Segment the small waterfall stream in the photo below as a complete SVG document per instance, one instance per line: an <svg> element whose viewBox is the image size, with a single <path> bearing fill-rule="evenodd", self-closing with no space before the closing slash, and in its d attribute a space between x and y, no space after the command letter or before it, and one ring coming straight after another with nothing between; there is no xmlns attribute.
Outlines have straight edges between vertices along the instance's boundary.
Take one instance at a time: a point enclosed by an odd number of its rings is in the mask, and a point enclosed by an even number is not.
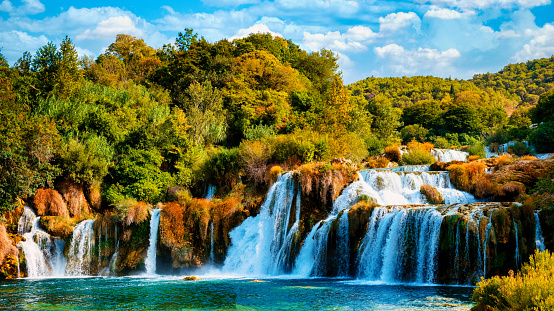
<svg viewBox="0 0 554 311"><path fill-rule="evenodd" d="M518 226L515 220L513 220L513 222L515 233L515 239L516 243L515 254L514 258L516 265L516 267L518 270L521 262L520 255L519 241Z"/></svg>
<svg viewBox="0 0 554 311"><path fill-rule="evenodd" d="M437 149L433 148L430 153L435 157L437 161L441 162L462 161L466 161L469 155L469 153L457 150L447 149Z"/></svg>
<svg viewBox="0 0 554 311"><path fill-rule="evenodd" d="M75 227L69 250L69 256L67 266L65 270L65 275L76 276L92 275L91 266L94 248L96 244L94 230L93 226L95 221L94 219L90 219L81 222Z"/></svg>
<svg viewBox="0 0 554 311"><path fill-rule="evenodd" d="M535 211L534 213L535 223L535 238L536 248L540 251L544 251L545 249L544 238L542 234L542 230L539 217L539 211Z"/></svg>
<svg viewBox="0 0 554 311"><path fill-rule="evenodd" d="M38 277L59 276L63 275L66 262L63 253L64 243L61 239L54 238L40 228L40 217L37 217L31 208L25 205L23 213L18 222L18 233L26 239L18 243L18 245L24 254L26 259L27 273L29 277ZM18 265L18 274L20 273Z"/></svg>
<svg viewBox="0 0 554 311"><path fill-rule="evenodd" d="M149 246L147 252L147 256L145 260L146 274L149 275L156 275L156 261L157 241L159 222L161 209L155 209L151 211L150 229Z"/></svg>

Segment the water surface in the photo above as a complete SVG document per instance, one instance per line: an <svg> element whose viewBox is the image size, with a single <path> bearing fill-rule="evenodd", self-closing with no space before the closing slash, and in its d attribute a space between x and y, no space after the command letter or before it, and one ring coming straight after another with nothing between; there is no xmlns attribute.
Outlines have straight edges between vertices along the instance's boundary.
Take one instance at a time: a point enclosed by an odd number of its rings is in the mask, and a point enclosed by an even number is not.
<svg viewBox="0 0 554 311"><path fill-rule="evenodd" d="M184 281L179 278L159 278L116 277L106 278L23 279L0 282L0 308L14 310L229 310L233 309L242 310L469 310L472 288L468 287L391 285L366 284L338 279L268 279L264 280L204 278L200 281Z"/></svg>

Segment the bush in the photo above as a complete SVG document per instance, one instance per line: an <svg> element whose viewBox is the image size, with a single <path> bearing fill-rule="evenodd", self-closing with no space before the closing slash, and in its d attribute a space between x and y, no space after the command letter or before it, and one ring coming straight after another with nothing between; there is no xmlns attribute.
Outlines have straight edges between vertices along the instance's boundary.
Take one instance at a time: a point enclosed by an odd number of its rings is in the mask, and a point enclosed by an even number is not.
<svg viewBox="0 0 554 311"><path fill-rule="evenodd" d="M387 145L387 141L386 140L382 140L374 136L370 136L365 138L365 142L369 153L368 157L374 157L383 153L384 149Z"/></svg>
<svg viewBox="0 0 554 311"><path fill-rule="evenodd" d="M114 204L114 208L117 214L117 217L124 226L128 227L134 224L139 224L148 219L149 211L152 207L144 202L138 202L131 198L125 198L120 201Z"/></svg>
<svg viewBox="0 0 554 311"><path fill-rule="evenodd" d="M468 152L470 155L471 156L478 156L478 158L485 158L486 156L485 151L485 147L483 143L478 141L469 146L468 148Z"/></svg>
<svg viewBox="0 0 554 311"><path fill-rule="evenodd" d="M402 155L402 163L405 165L416 165L433 164L436 160L434 156L429 152L432 148L433 144L427 143L421 144L415 141L413 141L408 144L408 152Z"/></svg>
<svg viewBox="0 0 554 311"><path fill-rule="evenodd" d="M70 137L61 147L58 156L58 161L64 173L78 183L85 182L90 184L94 182L99 183L107 173L114 154L114 150L108 143L105 137L92 135L82 142Z"/></svg>
<svg viewBox="0 0 554 311"><path fill-rule="evenodd" d="M513 153L518 156L520 156L529 155L531 152L530 148L524 143L520 141L518 141L508 147L510 148L508 149L512 149Z"/></svg>
<svg viewBox="0 0 554 311"><path fill-rule="evenodd" d="M472 299L478 304L471 310L554 310L554 257L550 251L546 250L542 252L535 250L535 254L530 256L529 262L522 265L521 270L515 276L512 270L508 276L501 277L495 276L486 280L482 279L474 290Z"/></svg>
<svg viewBox="0 0 554 311"><path fill-rule="evenodd" d="M389 159L388 159L384 157L380 157L376 159L370 159L365 162L364 165L365 168L373 169L374 168L386 168L388 167L390 163Z"/></svg>
<svg viewBox="0 0 554 311"><path fill-rule="evenodd" d="M204 177L207 182L218 186L218 188L225 189L229 189L233 187L242 173L243 162L240 156L238 147L231 149L219 149L210 155L206 162L204 162L201 168Z"/></svg>
<svg viewBox="0 0 554 311"><path fill-rule="evenodd" d="M418 124L412 124L414 125L410 125L403 127L400 133L401 133L402 142L407 143L413 140L416 140L420 142L426 141L425 140L429 132L429 130L423 127Z"/></svg>
<svg viewBox="0 0 554 311"><path fill-rule="evenodd" d="M388 159L392 162L400 162L401 160L401 153L399 147L395 145L391 146L387 146L384 150L385 157Z"/></svg>
<svg viewBox="0 0 554 311"><path fill-rule="evenodd" d="M448 149L452 146L450 142L445 138L443 137L437 136L434 140L433 142L436 148L443 149Z"/></svg>
<svg viewBox="0 0 554 311"><path fill-rule="evenodd" d="M445 202L444 199L440 193L436 188L431 186L427 184L423 184L420 188L420 193L424 195L429 203L434 204L442 204Z"/></svg>
<svg viewBox="0 0 554 311"><path fill-rule="evenodd" d="M554 121L548 121L550 122L545 122L539 125L530 135L530 141L532 145L537 153L550 153L554 152Z"/></svg>
<svg viewBox="0 0 554 311"><path fill-rule="evenodd" d="M481 177L485 175L486 164L479 162L471 162L469 163L453 164L447 167L447 169L449 172L449 176L451 181L457 189L463 190L467 192L471 192L475 188L475 184Z"/></svg>

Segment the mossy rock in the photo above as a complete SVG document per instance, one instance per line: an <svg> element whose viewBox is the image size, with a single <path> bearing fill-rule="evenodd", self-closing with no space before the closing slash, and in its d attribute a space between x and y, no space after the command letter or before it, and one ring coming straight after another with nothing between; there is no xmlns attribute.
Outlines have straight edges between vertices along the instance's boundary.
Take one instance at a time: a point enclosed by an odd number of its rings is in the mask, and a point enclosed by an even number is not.
<svg viewBox="0 0 554 311"><path fill-rule="evenodd" d="M196 276L187 276L182 279L185 281L199 281L202 279Z"/></svg>

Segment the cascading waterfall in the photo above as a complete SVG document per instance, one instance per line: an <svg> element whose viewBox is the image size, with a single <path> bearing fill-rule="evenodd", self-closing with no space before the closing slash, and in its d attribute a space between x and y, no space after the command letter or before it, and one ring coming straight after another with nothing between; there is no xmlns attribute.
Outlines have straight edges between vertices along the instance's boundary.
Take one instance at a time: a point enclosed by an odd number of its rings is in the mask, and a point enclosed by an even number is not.
<svg viewBox="0 0 554 311"><path fill-rule="evenodd" d="M18 223L18 233L26 239L17 244L25 255L27 266L27 273L29 277L35 277L58 276L62 275L66 262L63 256L64 241L52 237L47 233L39 228L40 218L26 205ZM18 275L19 273L19 265L18 267Z"/></svg>
<svg viewBox="0 0 554 311"><path fill-rule="evenodd" d="M206 189L206 192L204 197L209 201L212 200L213 196L215 195L216 187L217 186L212 185L208 185Z"/></svg>
<svg viewBox="0 0 554 311"><path fill-rule="evenodd" d="M75 227L69 250L69 256L67 266L65 270L66 275L75 276L83 276L91 274L91 265L94 247L96 243L94 231L93 227L95 220L91 219L80 222L76 227Z"/></svg>
<svg viewBox="0 0 554 311"><path fill-rule="evenodd" d="M147 256L145 260L146 274L150 275L154 275L156 272L156 262L157 240L158 231L161 209L155 209L151 211L150 229L149 246L147 252Z"/></svg>
<svg viewBox="0 0 554 311"><path fill-rule="evenodd" d="M545 249L544 238L542 234L542 229L540 223L539 215L539 211L535 211L534 213L535 223L535 238L536 248L540 251L544 251Z"/></svg>
<svg viewBox="0 0 554 311"><path fill-rule="evenodd" d="M289 226L295 190L292 172L288 172L279 176L277 180L270 189L258 215L254 217L247 218L244 222L229 233L231 240L231 245L228 250L228 254L223 266L222 270L229 273L235 273L243 275L273 275L285 273L287 268L285 264L288 260L292 239L290 233L296 232L298 225ZM296 197L298 202L301 197Z"/></svg>
<svg viewBox="0 0 554 311"><path fill-rule="evenodd" d="M338 268L337 276L343 277L348 276L350 256L349 235L348 209L342 210L342 214L339 219L339 224L337 234L337 239L336 254L335 258L337 258L336 264Z"/></svg>
<svg viewBox="0 0 554 311"><path fill-rule="evenodd" d="M437 161L441 162L462 161L466 161L468 156L469 156L469 153L457 150L447 149L431 149L431 154L435 157Z"/></svg>
<svg viewBox="0 0 554 311"><path fill-rule="evenodd" d="M518 227L516 222L515 219L513 221L515 233L516 248L515 249L515 255L514 259L516 264L516 268L519 268L519 265L521 261L520 257L519 240Z"/></svg>
<svg viewBox="0 0 554 311"><path fill-rule="evenodd" d="M210 264L214 264L214 258L215 254L214 247L214 226L212 221L210 224L210 253L209 262Z"/></svg>
<svg viewBox="0 0 554 311"><path fill-rule="evenodd" d="M368 230L362 242L358 258L358 277L364 279L387 282L387 283L404 282L431 283L435 280L436 260L441 225L443 216L433 207L427 207L407 209L400 207L393 207L389 209L385 208L375 208L369 222Z"/></svg>
<svg viewBox="0 0 554 311"><path fill-rule="evenodd" d="M486 234L485 241L483 249L483 277L486 278L487 260L487 256L488 244L491 232L493 230L492 225L492 219L493 211L492 211L489 217L489 222L487 223L486 230Z"/></svg>

